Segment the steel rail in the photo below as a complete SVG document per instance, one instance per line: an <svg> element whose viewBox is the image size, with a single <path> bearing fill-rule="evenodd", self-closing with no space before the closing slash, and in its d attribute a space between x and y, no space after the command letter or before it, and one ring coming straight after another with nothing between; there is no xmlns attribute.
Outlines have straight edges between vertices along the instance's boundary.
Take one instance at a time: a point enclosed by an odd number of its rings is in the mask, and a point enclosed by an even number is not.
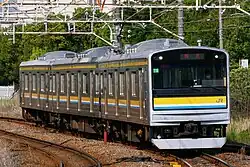
<svg viewBox="0 0 250 167"><path fill-rule="evenodd" d="M175 161L181 164L181 167L192 167L192 165L187 162L187 161L172 154L167 155L175 160L173 161Z"/></svg>
<svg viewBox="0 0 250 167"><path fill-rule="evenodd" d="M217 164L221 167L233 167L233 166L222 160L216 157L206 153L202 153L201 158L202 158L209 161L210 162L215 163L213 164Z"/></svg>
<svg viewBox="0 0 250 167"><path fill-rule="evenodd" d="M0 130L0 133L5 134L8 136L12 136L18 138L40 144L45 145L45 147L52 147L62 149L79 156L89 161L90 162L92 162L93 166L100 167L102 166L100 161L99 161L95 158L89 154L85 152L82 152L78 150L65 146L54 143L51 142L38 139L14 133L3 130ZM16 118L0 117L0 120L4 121L17 123L21 124L32 125L30 126L34 126L37 124L33 123L27 122L23 119Z"/></svg>

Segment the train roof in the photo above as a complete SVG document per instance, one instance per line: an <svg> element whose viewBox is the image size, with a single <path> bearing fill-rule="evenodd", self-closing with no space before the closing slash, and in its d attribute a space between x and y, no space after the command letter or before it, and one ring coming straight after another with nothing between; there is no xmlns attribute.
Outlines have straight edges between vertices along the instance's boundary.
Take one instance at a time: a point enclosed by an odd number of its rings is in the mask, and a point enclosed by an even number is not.
<svg viewBox="0 0 250 167"><path fill-rule="evenodd" d="M123 60L143 58L147 58L150 54L167 50L182 48L186 48L189 47L187 44L180 40L171 39L163 38L159 38L161 39L156 39L144 41L133 45L126 46L125 52L121 54L115 53L111 46L106 46L88 49L80 53L76 53L71 51L59 51L49 52L43 55L36 60L29 61L25 62L22 62L20 66L46 65L72 64L77 63L88 63L105 62L119 60ZM201 47L191 47L194 48L201 48ZM209 47L202 47L207 49Z"/></svg>

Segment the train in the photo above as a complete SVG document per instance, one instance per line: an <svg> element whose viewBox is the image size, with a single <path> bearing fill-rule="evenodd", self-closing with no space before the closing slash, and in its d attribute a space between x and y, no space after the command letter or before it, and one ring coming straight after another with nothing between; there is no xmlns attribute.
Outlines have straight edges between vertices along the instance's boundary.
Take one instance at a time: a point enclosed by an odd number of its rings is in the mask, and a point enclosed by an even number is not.
<svg viewBox="0 0 250 167"><path fill-rule="evenodd" d="M20 102L23 118L81 132L102 135L107 132L109 140L115 140L144 143L150 143L159 149L193 149L220 148L226 143L226 129L230 121L229 72L229 54L224 50L202 46L190 46L180 40L163 38L143 41L133 45L127 45L122 53L110 46L106 46L88 49L80 53L69 51L59 51L49 52L34 60L22 62L20 66Z"/></svg>

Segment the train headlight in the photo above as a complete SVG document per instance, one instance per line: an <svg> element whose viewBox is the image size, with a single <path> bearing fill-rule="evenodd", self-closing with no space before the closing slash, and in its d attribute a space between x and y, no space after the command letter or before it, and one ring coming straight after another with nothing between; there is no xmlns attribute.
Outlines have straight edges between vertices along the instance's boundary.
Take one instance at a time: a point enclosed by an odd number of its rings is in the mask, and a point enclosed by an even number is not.
<svg viewBox="0 0 250 167"><path fill-rule="evenodd" d="M159 60L163 60L163 56L159 56Z"/></svg>

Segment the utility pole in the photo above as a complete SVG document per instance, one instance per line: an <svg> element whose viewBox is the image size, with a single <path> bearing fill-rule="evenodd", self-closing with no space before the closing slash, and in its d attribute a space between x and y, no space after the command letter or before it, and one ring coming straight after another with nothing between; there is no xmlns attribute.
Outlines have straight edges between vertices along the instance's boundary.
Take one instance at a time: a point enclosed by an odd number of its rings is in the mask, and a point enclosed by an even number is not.
<svg viewBox="0 0 250 167"><path fill-rule="evenodd" d="M184 12L183 8L180 8L179 6L178 11L178 36L182 38L179 38L179 40L185 39L184 38L184 20L183 22L184 16ZM178 0L178 5L181 6L183 5L183 0Z"/></svg>
<svg viewBox="0 0 250 167"><path fill-rule="evenodd" d="M220 49L223 49L223 29L222 14L222 10L221 6L222 4L222 0L219 0L219 7L220 5L219 10L219 37L220 45Z"/></svg>
<svg viewBox="0 0 250 167"><path fill-rule="evenodd" d="M115 47L115 51L120 51L122 49L121 38L121 32L122 26L121 28L121 23L114 23L113 29L114 27L113 34L113 46ZM120 16L120 10L122 9L118 8L115 8L113 13L113 17L114 21L119 21L121 19ZM121 0L113 0L113 4L115 5L119 5L121 4L120 1Z"/></svg>

